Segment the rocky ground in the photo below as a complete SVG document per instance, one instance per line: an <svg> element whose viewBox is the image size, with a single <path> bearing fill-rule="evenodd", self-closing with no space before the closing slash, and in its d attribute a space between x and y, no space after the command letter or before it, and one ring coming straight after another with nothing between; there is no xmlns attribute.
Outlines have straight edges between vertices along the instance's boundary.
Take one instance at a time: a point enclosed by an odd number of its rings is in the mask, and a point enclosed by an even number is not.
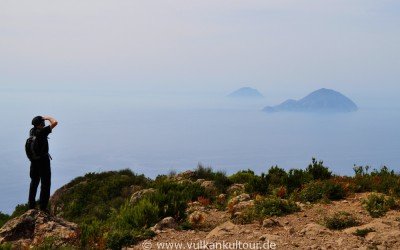
<svg viewBox="0 0 400 250"><path fill-rule="evenodd" d="M242 225L233 224L230 220L230 213L214 209L200 208L205 215L198 229L187 231L169 228L174 226L167 223L161 224L156 227L157 235L151 239L130 247L130 249L197 249L201 248L216 249L222 249L224 246L231 250L235 245L227 245L227 242L236 243L236 248L247 249L254 249L255 245L259 249L400 249L400 211L390 211L382 218L372 218L362 206L361 202L368 194L355 194L345 200L332 202L328 204L301 204L302 211L294 214L268 219L262 222L256 222L252 224ZM345 211L354 215L362 225L342 230L330 230L323 226L324 217L339 211ZM356 229L368 229L374 230L363 237L354 235Z"/></svg>
<svg viewBox="0 0 400 250"><path fill-rule="evenodd" d="M126 249L141 249L145 250L156 249L313 249L400 249L400 211L396 210L389 211L386 215L380 218L372 218L362 205L362 201L370 194L368 193L350 195L344 200L327 203L306 204L298 203L301 211L286 216L269 218L248 224L239 224L237 219L231 217L238 218L248 208L253 206L255 197L245 194L243 184L234 184L228 189L227 194L218 194L216 203L211 206L207 200L200 200L188 204L187 212L189 223L185 225L191 229L182 230L183 225L178 225L173 218L165 218L151 229L157 234L151 239L139 243ZM11 242L18 249L28 249L34 246L42 246L45 239L50 238L55 239L51 246L76 245L79 237L79 230L77 225L66 221L56 216L52 216L36 210L30 210L24 214L7 222L0 230L0 243ZM340 230L331 230L324 226L324 218L342 211L349 212L360 222L358 226ZM154 189L140 189L131 195L131 203L134 204L146 194L154 192ZM214 187L210 181L199 180L202 186L213 192ZM358 230L364 230L364 235L354 235ZM221 210L214 208L221 202ZM226 206L226 197L232 197Z"/></svg>
<svg viewBox="0 0 400 250"><path fill-rule="evenodd" d="M0 244L5 243L13 243L13 249L29 249L35 246L41 246L50 239L52 239L51 246L56 248L68 244L75 244L78 240L78 227L75 223L68 222L62 219L37 210L29 210L24 214L9 221L0 229Z"/></svg>

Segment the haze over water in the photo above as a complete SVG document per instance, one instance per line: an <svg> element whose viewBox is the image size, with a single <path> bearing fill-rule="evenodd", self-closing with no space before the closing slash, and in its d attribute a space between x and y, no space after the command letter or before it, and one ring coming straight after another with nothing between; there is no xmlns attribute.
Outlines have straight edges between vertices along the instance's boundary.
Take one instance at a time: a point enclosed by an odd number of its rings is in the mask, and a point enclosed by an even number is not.
<svg viewBox="0 0 400 250"><path fill-rule="evenodd" d="M224 95L160 96L137 96L120 92L108 93L97 93L27 92L5 91L0 94L1 98L1 113L8 118L8 123L0 132L0 156L2 160L1 191L0 198L2 211L11 212L16 204L25 202L29 184L29 164L23 148L30 127L30 121L33 115L52 114L60 121L59 125L50 136L53 181L52 192L72 179L85 173L128 168L153 178L160 174L166 174L172 170L181 171L195 168L199 162L231 174L237 171L250 168L258 173L267 171L270 166L277 165L286 169L295 168L305 168L313 156L323 160L336 174L353 174L352 164L377 166L387 165L397 171L400 163L399 107L360 107L359 112L332 115L294 114L289 113L267 114L260 111L265 105L272 103L268 99L255 101L243 101L227 99ZM35 106L29 105L33 99L37 100Z"/></svg>

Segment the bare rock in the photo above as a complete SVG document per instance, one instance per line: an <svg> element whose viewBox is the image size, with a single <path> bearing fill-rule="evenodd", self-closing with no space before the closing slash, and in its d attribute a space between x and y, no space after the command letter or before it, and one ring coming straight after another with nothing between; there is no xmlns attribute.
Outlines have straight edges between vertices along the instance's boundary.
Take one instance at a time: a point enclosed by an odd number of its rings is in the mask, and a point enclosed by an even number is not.
<svg viewBox="0 0 400 250"><path fill-rule="evenodd" d="M232 214L236 214L241 212L245 210L254 206L254 200L252 200L250 199L250 195L246 194L242 194L232 198L228 203L227 210Z"/></svg>
<svg viewBox="0 0 400 250"><path fill-rule="evenodd" d="M385 223L384 224L381 220L377 220L370 223L359 226L349 228L342 231L348 234L353 234L358 230L372 229L375 231L380 232L388 230L392 229L391 228L391 226Z"/></svg>
<svg viewBox="0 0 400 250"><path fill-rule="evenodd" d="M143 197L149 194L152 194L156 192L156 190L152 188L148 188L150 189L143 189L136 192L131 196L130 201L131 204L134 205L140 201Z"/></svg>
<svg viewBox="0 0 400 250"><path fill-rule="evenodd" d="M54 245L58 247L68 244L73 245L77 243L79 237L78 226L75 224L62 219L37 210L29 210L24 214L9 221L0 229L0 244L9 242L17 246L31 247L38 246L47 238L51 238L54 239Z"/></svg>
<svg viewBox="0 0 400 250"><path fill-rule="evenodd" d="M240 228L236 225L229 221L226 222L218 226L211 231L206 237L206 239L217 238L222 238L231 235L235 234L235 232L238 232Z"/></svg>
<svg viewBox="0 0 400 250"><path fill-rule="evenodd" d="M279 226L283 226L279 223L280 222L272 218L268 218L264 220L262 226L266 228L269 228Z"/></svg>
<svg viewBox="0 0 400 250"><path fill-rule="evenodd" d="M300 234L305 235L313 236L322 235L331 235L332 233L331 231L323 226L316 223L308 223L300 232Z"/></svg>
<svg viewBox="0 0 400 250"><path fill-rule="evenodd" d="M177 228L177 224L174 218L170 217L167 217L163 219L153 227L151 227L151 230L155 232L158 232L167 229L175 229Z"/></svg>
<svg viewBox="0 0 400 250"><path fill-rule="evenodd" d="M244 211L248 209L253 207L254 205L254 200L249 200L251 201L244 201L239 203L233 207L233 210L236 212Z"/></svg>
<svg viewBox="0 0 400 250"><path fill-rule="evenodd" d="M130 193L132 194L143 189L143 187L139 185L132 185L128 188L130 188Z"/></svg>
<svg viewBox="0 0 400 250"><path fill-rule="evenodd" d="M251 198L249 194L243 194L236 196L230 199L228 203L228 207L233 207L233 206L238 204L238 203L251 200Z"/></svg>
<svg viewBox="0 0 400 250"><path fill-rule="evenodd" d="M183 172L176 175L174 178L176 181L190 180L191 179L195 176L195 172L190 170Z"/></svg>
<svg viewBox="0 0 400 250"><path fill-rule="evenodd" d="M207 191L214 195L216 195L218 192L218 190L215 185L214 181L210 181L202 179L199 179L195 182L198 183L202 186L200 187L202 187Z"/></svg>
<svg viewBox="0 0 400 250"><path fill-rule="evenodd" d="M189 202L187 205L186 213L189 214L193 213L194 212L199 211L203 212L207 211L207 208L200 203L201 202L195 201L193 202Z"/></svg>
<svg viewBox="0 0 400 250"><path fill-rule="evenodd" d="M217 203L221 205L225 204L227 199L227 195L225 194L220 194L219 196L218 194L216 201L217 199Z"/></svg>
<svg viewBox="0 0 400 250"><path fill-rule="evenodd" d="M249 201L251 198L249 194L244 193L239 195L235 197L233 197L230 201L230 203L234 203L236 204L240 202L247 201Z"/></svg>
<svg viewBox="0 0 400 250"><path fill-rule="evenodd" d="M230 195L239 195L245 192L245 186L244 184L240 184L236 183L237 184L233 184L228 188L227 193Z"/></svg>
<svg viewBox="0 0 400 250"><path fill-rule="evenodd" d="M391 230L383 232L379 231L369 233L365 238L369 241L374 243L376 245L382 245L391 246L399 241L400 237L400 230L396 229L391 229Z"/></svg>
<svg viewBox="0 0 400 250"><path fill-rule="evenodd" d="M289 226L285 226L284 229L291 235L295 233L295 229L294 228Z"/></svg>
<svg viewBox="0 0 400 250"><path fill-rule="evenodd" d="M189 215L188 220L189 221L191 225L199 226L204 223L205 219L207 215L207 214L201 211L195 211Z"/></svg>
<svg viewBox="0 0 400 250"><path fill-rule="evenodd" d="M275 243L279 241L280 239L280 237L276 235L269 234L265 234L263 235L258 239L261 241L266 241L275 242Z"/></svg>

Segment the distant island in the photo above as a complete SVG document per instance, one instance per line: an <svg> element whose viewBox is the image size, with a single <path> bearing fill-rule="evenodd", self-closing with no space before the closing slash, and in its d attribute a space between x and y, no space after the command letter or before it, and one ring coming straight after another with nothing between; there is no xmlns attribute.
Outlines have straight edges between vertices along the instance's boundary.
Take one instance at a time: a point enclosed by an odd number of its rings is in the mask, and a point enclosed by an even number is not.
<svg viewBox="0 0 400 250"><path fill-rule="evenodd" d="M262 111L271 113L276 112L300 112L323 113L334 113L353 112L358 110L357 105L350 99L339 92L329 89L323 88L313 92L305 97L299 100L290 99L278 105L274 106L267 106Z"/></svg>
<svg viewBox="0 0 400 250"><path fill-rule="evenodd" d="M228 95L228 97L233 98L254 99L258 99L263 98L265 97L256 89L249 87L244 87L235 91Z"/></svg>

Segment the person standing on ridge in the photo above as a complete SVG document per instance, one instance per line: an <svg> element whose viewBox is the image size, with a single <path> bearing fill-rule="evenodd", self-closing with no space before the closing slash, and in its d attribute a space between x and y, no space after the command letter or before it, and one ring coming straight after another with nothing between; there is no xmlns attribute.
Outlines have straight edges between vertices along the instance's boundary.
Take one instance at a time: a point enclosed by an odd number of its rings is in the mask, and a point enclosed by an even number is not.
<svg viewBox="0 0 400 250"><path fill-rule="evenodd" d="M36 209L36 195L39 182L41 182L40 201L39 200L40 210L48 212L47 208L50 196L51 178L51 172L50 163L51 157L49 153L48 135L52 132L53 128L58 125L58 121L50 116L36 116L32 121L33 128L30 131L30 136L27 142L26 147L27 155L31 162L30 169L30 177L31 179L29 193L29 202L28 200L29 209ZM50 125L46 126L45 120L50 121Z"/></svg>

